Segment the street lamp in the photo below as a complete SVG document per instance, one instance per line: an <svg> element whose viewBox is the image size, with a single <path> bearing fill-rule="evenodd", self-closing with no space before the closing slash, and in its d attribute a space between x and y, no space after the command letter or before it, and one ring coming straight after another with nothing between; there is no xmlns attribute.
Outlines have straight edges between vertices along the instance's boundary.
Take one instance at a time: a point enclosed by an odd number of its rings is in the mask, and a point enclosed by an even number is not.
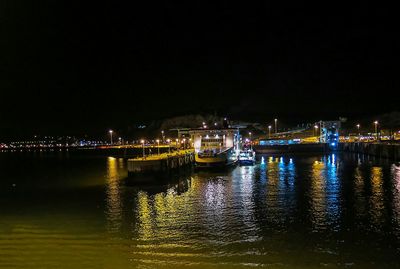
<svg viewBox="0 0 400 269"><path fill-rule="evenodd" d="M316 136L317 135L318 125L314 125L314 136Z"/></svg>
<svg viewBox="0 0 400 269"><path fill-rule="evenodd" d="M143 140L139 141L141 142L143 151L143 158L145 158L145 149L144 145L145 141Z"/></svg>
<svg viewBox="0 0 400 269"><path fill-rule="evenodd" d="M358 132L358 139L360 142L360 135L361 137L360 132L360 124L358 124L356 125Z"/></svg>
<svg viewBox="0 0 400 269"><path fill-rule="evenodd" d="M378 142L378 134L377 127L379 123L377 122L379 121L376 121L374 122L375 128L376 139Z"/></svg>
<svg viewBox="0 0 400 269"><path fill-rule="evenodd" d="M275 135L277 132L277 120L275 117L274 121L275 127Z"/></svg>
<svg viewBox="0 0 400 269"><path fill-rule="evenodd" d="M250 148L252 151L252 141L251 137L252 133L250 132L249 131L250 143Z"/></svg>
<svg viewBox="0 0 400 269"><path fill-rule="evenodd" d="M162 143L166 143L165 142L164 130L161 131L162 137Z"/></svg>
<svg viewBox="0 0 400 269"><path fill-rule="evenodd" d="M109 130L110 138L110 144L112 145L113 144L112 135L113 134L113 130Z"/></svg>
<svg viewBox="0 0 400 269"><path fill-rule="evenodd" d="M179 139L178 138L174 141L176 141L176 148L178 151L178 143Z"/></svg>
<svg viewBox="0 0 400 269"><path fill-rule="evenodd" d="M168 144L168 153L170 153L170 141L172 140L168 139L166 141Z"/></svg>
<svg viewBox="0 0 400 269"><path fill-rule="evenodd" d="M156 141L158 145L157 150L158 148L158 155L160 155L160 141L158 138Z"/></svg>
<svg viewBox="0 0 400 269"><path fill-rule="evenodd" d="M272 127L270 124L268 127L268 138L272 137L271 136L271 131Z"/></svg>

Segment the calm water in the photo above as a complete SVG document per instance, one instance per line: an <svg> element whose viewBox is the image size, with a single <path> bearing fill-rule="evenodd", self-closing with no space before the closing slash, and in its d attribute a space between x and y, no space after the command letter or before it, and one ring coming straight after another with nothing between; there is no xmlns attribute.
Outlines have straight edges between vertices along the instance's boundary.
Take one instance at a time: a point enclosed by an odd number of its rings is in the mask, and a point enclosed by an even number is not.
<svg viewBox="0 0 400 269"><path fill-rule="evenodd" d="M126 165L122 159L84 156L76 153L59 152L55 153L0 153L0 268L244 268L248 267L289 268L400 268L400 165L351 155L303 155L264 157L265 162L252 167L237 167L227 172L197 172L177 177L162 185L134 187L124 181L127 175Z"/></svg>

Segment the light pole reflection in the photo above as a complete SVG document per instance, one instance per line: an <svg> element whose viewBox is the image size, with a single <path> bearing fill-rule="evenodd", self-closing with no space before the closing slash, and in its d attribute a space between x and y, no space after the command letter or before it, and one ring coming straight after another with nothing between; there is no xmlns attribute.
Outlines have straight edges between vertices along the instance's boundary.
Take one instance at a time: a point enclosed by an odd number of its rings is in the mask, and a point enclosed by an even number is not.
<svg viewBox="0 0 400 269"><path fill-rule="evenodd" d="M118 164L117 159L112 157L108 157L107 162L107 186L106 193L107 195L106 199L107 205L106 212L108 224L108 230L112 233L116 233L120 231L122 224L122 208L120 190L119 181Z"/></svg>

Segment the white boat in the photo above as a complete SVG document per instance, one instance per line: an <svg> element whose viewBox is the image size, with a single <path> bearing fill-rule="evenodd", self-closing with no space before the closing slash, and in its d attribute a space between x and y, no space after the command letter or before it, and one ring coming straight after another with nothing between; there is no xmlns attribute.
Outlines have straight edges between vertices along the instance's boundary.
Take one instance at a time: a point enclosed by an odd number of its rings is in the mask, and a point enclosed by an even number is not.
<svg viewBox="0 0 400 269"><path fill-rule="evenodd" d="M204 168L211 167L224 167L236 164L238 159L236 154L235 147L238 143L239 137L237 133L237 129L229 128L224 129L192 129L190 132L193 143L195 150L195 161L196 167Z"/></svg>
<svg viewBox="0 0 400 269"><path fill-rule="evenodd" d="M195 162L197 167L223 167L233 165L237 163L237 158L233 148L222 148L220 149L205 149L200 151L195 154Z"/></svg>
<svg viewBox="0 0 400 269"><path fill-rule="evenodd" d="M240 151L239 156L239 165L254 165L255 163L256 158L255 157L255 153L254 151L250 149L251 150L244 150Z"/></svg>

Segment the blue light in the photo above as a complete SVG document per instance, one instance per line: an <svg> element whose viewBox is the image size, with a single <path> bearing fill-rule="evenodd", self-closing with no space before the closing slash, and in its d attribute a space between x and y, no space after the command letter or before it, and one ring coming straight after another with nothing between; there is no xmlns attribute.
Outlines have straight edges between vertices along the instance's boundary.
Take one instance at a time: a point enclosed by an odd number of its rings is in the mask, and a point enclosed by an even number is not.
<svg viewBox="0 0 400 269"><path fill-rule="evenodd" d="M331 145L332 146L336 146L336 143L332 142Z"/></svg>

